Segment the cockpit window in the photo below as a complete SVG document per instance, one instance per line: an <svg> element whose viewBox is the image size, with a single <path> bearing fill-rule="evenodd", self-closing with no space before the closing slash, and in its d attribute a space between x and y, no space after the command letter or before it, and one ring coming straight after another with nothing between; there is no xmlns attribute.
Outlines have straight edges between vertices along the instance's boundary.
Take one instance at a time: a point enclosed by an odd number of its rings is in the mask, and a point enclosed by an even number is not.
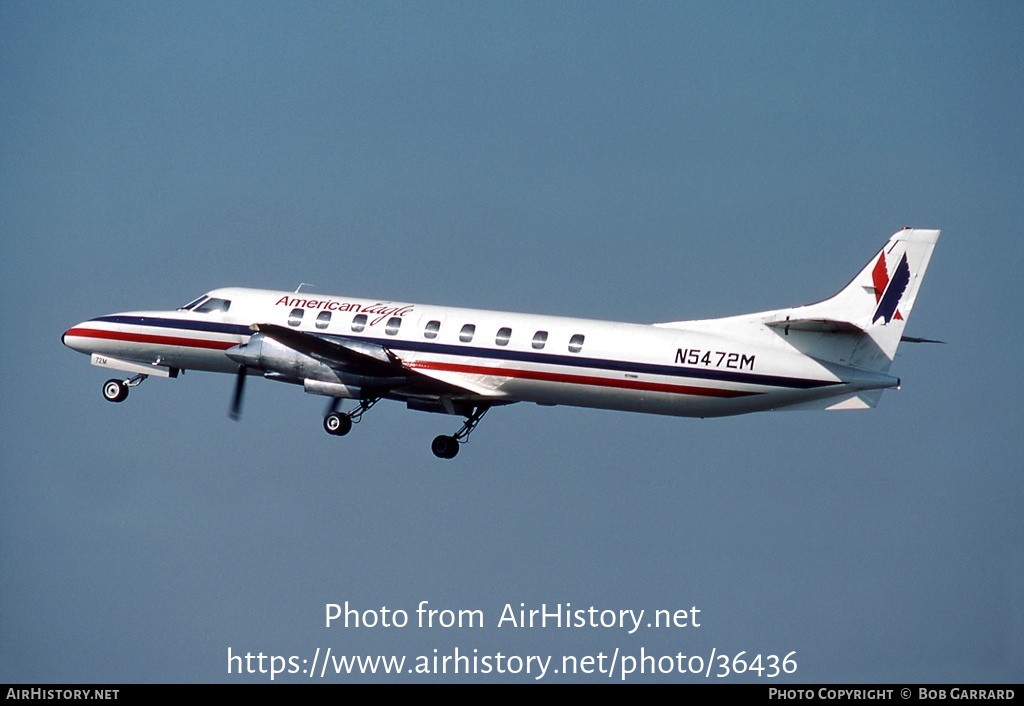
<svg viewBox="0 0 1024 706"><path fill-rule="evenodd" d="M204 294L185 305L178 309L186 311L191 309L207 299L207 295Z"/></svg>
<svg viewBox="0 0 1024 706"><path fill-rule="evenodd" d="M210 298L193 309L197 313L225 312L229 309L231 302L230 300L215 298Z"/></svg>

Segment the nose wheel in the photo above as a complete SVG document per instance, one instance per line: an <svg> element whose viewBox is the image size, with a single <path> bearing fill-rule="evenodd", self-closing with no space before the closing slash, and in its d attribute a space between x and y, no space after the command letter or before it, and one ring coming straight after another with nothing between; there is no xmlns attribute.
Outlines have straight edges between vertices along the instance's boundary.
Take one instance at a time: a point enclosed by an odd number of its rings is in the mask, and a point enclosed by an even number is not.
<svg viewBox="0 0 1024 706"><path fill-rule="evenodd" d="M122 380L111 379L105 382L102 389L103 396L107 401L117 403L124 401L128 397L129 391L128 387Z"/></svg>
<svg viewBox="0 0 1024 706"><path fill-rule="evenodd" d="M125 380L111 379L106 381L103 386L102 391L103 396L107 401L117 403L124 401L128 396L130 388L139 385L142 381L146 379L147 375L143 374L139 374Z"/></svg>

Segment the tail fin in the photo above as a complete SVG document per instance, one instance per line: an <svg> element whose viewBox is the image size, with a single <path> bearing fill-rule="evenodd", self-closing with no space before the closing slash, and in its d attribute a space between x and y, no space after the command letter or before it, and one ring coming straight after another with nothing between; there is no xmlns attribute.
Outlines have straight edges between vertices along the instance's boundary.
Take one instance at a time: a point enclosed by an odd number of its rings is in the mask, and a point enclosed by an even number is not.
<svg viewBox="0 0 1024 706"><path fill-rule="evenodd" d="M800 331L851 335L857 341L844 363L883 373L888 370L899 346L904 328L915 303L918 291L941 231L906 228L894 234L885 245L847 286L831 298L818 303L777 312L778 316L765 324L788 335L790 331Z"/></svg>

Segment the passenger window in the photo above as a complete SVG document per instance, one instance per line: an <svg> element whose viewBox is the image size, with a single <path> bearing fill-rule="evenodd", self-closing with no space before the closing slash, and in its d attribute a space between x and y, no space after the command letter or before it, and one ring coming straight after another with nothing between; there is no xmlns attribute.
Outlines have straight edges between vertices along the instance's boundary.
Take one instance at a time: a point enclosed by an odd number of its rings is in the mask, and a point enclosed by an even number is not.
<svg viewBox="0 0 1024 706"><path fill-rule="evenodd" d="M288 319L288 325L295 327L299 326L302 320L304 313L304 309L300 308L294 308L290 313Z"/></svg>
<svg viewBox="0 0 1024 706"><path fill-rule="evenodd" d="M363 314L357 314L353 319L352 323L351 328L353 332L362 332L365 328L367 321L367 315Z"/></svg>
<svg viewBox="0 0 1024 706"><path fill-rule="evenodd" d="M570 339L568 348L570 352L577 353L581 351L585 339L584 335L578 334L574 334Z"/></svg>
<svg viewBox="0 0 1024 706"><path fill-rule="evenodd" d="M392 336L396 335L399 331L402 321L401 317L395 316L389 319L386 325L385 331L387 335L391 335Z"/></svg>
<svg viewBox="0 0 1024 706"><path fill-rule="evenodd" d="M438 335L440 327L440 321L432 320L427 323L424 332L424 337L428 339L435 339Z"/></svg>
<svg viewBox="0 0 1024 706"><path fill-rule="evenodd" d="M511 336L511 329L507 327L502 327L504 328L499 329L496 336L496 344L500 346L504 346L508 344Z"/></svg>
<svg viewBox="0 0 1024 706"><path fill-rule="evenodd" d="M328 311L325 311L318 314L315 324L316 328L321 329L326 329L330 322L332 314Z"/></svg>
<svg viewBox="0 0 1024 706"><path fill-rule="evenodd" d="M228 311L231 303L229 300L217 298L211 298L193 310L197 313L224 312Z"/></svg>
<svg viewBox="0 0 1024 706"><path fill-rule="evenodd" d="M544 348L545 346L548 335L548 332L544 331L537 331L534 336L532 342L532 347L539 350Z"/></svg>
<svg viewBox="0 0 1024 706"><path fill-rule="evenodd" d="M475 332L475 325L471 324L466 324L461 329L459 338L461 342L469 342L473 339Z"/></svg>

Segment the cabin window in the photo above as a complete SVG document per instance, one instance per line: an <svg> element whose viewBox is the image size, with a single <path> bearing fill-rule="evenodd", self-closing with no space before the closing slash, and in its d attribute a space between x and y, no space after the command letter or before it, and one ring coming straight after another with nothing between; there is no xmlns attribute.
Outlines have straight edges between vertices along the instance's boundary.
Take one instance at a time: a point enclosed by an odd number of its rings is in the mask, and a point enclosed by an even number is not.
<svg viewBox="0 0 1024 706"><path fill-rule="evenodd" d="M498 330L495 341L497 345L501 346L505 346L509 343L511 335L511 328L503 327Z"/></svg>
<svg viewBox="0 0 1024 706"><path fill-rule="evenodd" d="M432 320L426 324L424 331L424 337L428 339L435 339L438 335L440 327L440 321Z"/></svg>
<svg viewBox="0 0 1024 706"><path fill-rule="evenodd" d="M197 313L226 312L229 308L231 303L230 300L215 298L210 298L199 306L193 310Z"/></svg>
<svg viewBox="0 0 1024 706"><path fill-rule="evenodd" d="M353 319L351 326L352 332L362 332L365 328L367 321L367 314L357 314Z"/></svg>
<svg viewBox="0 0 1024 706"><path fill-rule="evenodd" d="M300 308L296 308L291 310L289 314L288 321L288 325L295 327L299 326L302 320L304 313L304 309Z"/></svg>
<svg viewBox="0 0 1024 706"><path fill-rule="evenodd" d="M534 336L532 340L532 347L537 350L544 349L548 335L548 331L537 331Z"/></svg>
<svg viewBox="0 0 1024 706"><path fill-rule="evenodd" d="M471 324L467 324L462 327L460 333L459 338L461 342L467 343L473 340L475 332L475 325Z"/></svg>
<svg viewBox="0 0 1024 706"><path fill-rule="evenodd" d="M330 311L324 311L319 313L316 319L315 326L319 329L326 329L330 322L332 315Z"/></svg>
<svg viewBox="0 0 1024 706"><path fill-rule="evenodd" d="M395 316L389 319L386 325L385 329L386 335L396 336L399 331L402 321L401 317Z"/></svg>
<svg viewBox="0 0 1024 706"><path fill-rule="evenodd" d="M577 353L580 352L584 344L585 336L580 334L574 334L570 339L568 347L569 351L573 353Z"/></svg>

